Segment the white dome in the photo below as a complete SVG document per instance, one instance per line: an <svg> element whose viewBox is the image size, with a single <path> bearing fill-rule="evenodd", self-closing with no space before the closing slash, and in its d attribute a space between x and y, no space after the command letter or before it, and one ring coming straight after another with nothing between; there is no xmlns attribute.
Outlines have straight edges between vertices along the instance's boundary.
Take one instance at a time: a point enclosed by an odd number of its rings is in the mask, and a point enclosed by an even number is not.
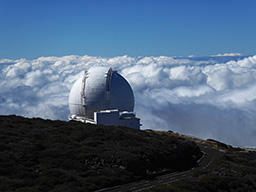
<svg viewBox="0 0 256 192"><path fill-rule="evenodd" d="M69 106L71 115L87 117L88 118L93 119L93 115L96 111L117 109L120 111L133 111L134 107L134 97L133 92L129 84L121 75L114 71L110 68L104 67L94 67L86 71L83 76L78 79L74 84L71 90L69 97Z"/></svg>

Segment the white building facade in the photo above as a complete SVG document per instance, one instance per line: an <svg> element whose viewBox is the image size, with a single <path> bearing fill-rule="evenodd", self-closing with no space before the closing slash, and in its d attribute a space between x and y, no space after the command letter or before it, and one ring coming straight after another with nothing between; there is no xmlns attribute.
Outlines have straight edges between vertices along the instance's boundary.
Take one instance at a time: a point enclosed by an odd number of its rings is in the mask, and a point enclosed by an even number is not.
<svg viewBox="0 0 256 192"><path fill-rule="evenodd" d="M122 126L128 127L136 129L140 129L140 119L135 116L135 113L131 112L125 112L127 111L121 112L120 112L117 110L104 110L106 111L94 112L94 120L95 124L107 125Z"/></svg>

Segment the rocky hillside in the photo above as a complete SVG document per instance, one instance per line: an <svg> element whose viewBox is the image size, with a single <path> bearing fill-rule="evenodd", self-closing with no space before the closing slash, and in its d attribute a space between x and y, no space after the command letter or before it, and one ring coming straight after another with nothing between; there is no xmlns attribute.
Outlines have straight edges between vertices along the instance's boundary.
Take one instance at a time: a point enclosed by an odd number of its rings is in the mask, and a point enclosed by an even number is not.
<svg viewBox="0 0 256 192"><path fill-rule="evenodd" d="M183 138L177 137L170 134L163 134L150 131L143 131L122 127L113 127L99 126L77 122L69 122L45 120L37 118L30 119L12 115L14 116L0 116L0 191L18 191L22 192L37 191L62 191L73 191L77 192L82 191L91 191L102 188L116 185L155 175L167 170L170 171L183 170L194 166L202 154L199 147L195 143Z"/></svg>

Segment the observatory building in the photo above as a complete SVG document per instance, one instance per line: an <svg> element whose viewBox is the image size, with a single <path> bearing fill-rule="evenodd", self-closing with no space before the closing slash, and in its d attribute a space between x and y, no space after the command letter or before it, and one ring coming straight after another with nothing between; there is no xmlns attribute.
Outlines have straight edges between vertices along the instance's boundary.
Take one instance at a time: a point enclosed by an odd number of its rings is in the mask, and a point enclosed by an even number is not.
<svg viewBox="0 0 256 192"><path fill-rule="evenodd" d="M134 97L133 92L128 82L119 74L115 71L110 68L104 67L93 67L84 72L83 76L78 79L74 84L71 90L69 97L69 106L71 114L69 120L75 120L84 122L88 123L119 126L124 126L133 128L138 129L140 128L140 119L135 116L134 109Z"/></svg>

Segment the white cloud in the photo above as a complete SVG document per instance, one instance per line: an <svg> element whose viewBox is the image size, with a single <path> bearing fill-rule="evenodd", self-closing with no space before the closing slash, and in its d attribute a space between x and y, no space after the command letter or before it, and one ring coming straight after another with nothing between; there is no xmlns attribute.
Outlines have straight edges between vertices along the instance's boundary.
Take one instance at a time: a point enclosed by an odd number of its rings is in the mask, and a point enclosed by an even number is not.
<svg viewBox="0 0 256 192"><path fill-rule="evenodd" d="M136 102L135 110L143 125L143 129L149 128L157 130L168 130L205 138L214 138L235 145L256 145L256 117L256 56L246 57L239 54L225 54L220 57L191 57L187 58L175 57L139 57L135 58L126 56L107 58L84 56L44 57L33 60L22 59L18 60L0 60L0 114L14 114L32 117L67 120L69 113L68 100L69 92L75 80L82 75L83 71L92 66L107 66L117 70L129 81L134 91Z"/></svg>
<svg viewBox="0 0 256 192"><path fill-rule="evenodd" d="M242 56L242 54L240 53L224 53L226 54L222 54L212 55L215 56Z"/></svg>

